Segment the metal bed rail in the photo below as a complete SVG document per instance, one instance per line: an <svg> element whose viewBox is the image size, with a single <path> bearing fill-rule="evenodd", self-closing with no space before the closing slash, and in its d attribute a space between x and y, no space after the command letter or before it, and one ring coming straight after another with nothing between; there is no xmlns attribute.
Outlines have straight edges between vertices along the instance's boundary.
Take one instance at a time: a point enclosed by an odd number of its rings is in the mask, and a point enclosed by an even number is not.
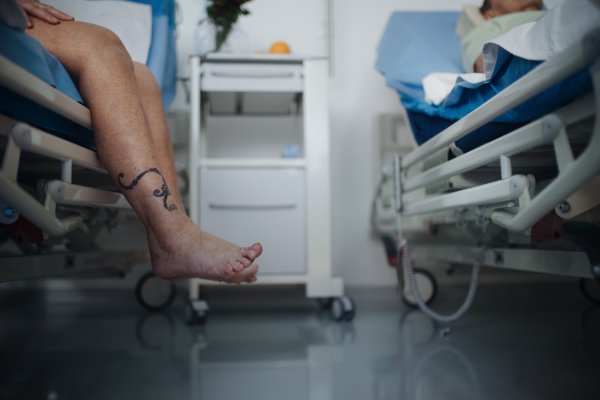
<svg viewBox="0 0 600 400"><path fill-rule="evenodd" d="M79 216L70 216L60 219L56 215L56 204L63 205L109 208L132 209L122 194L71 184L72 166L75 164L99 172L106 173L100 162L96 153L49 134L41 130L4 116L0 115L0 135L7 137L8 141L0 173L0 198L5 202L7 207L14 211L10 217L4 216L4 223L14 222L21 214L46 233L52 236L62 236L83 224L83 218ZM23 150L60 160L62 164L61 179L49 182L46 187L46 198L43 205L28 193L17 183L20 155Z"/></svg>
<svg viewBox="0 0 600 400"><path fill-rule="evenodd" d="M125 209L132 209L122 194L72 184L72 169L74 164L99 173L107 173L100 161L97 153L47 133L42 130L0 114L0 135L8 138L0 173L0 202L3 206L1 218L3 223L13 223L21 214L50 236L62 236L83 224L82 215L73 215L61 219L56 216L56 205ZM92 129L91 115L89 109L78 103L4 57L0 56L0 85L87 128ZM17 184L20 156L23 150L61 161L61 179L49 182L46 187L46 197L43 205Z"/></svg>
<svg viewBox="0 0 600 400"><path fill-rule="evenodd" d="M117 214L110 211L116 209L131 210L130 206L123 194L72 184L73 165L103 174L107 173L95 152L54 136L40 129L0 114L0 137L4 137L6 146L0 169L0 223L11 225L22 215L45 233L43 237L52 236L60 237L66 235L75 252L55 251L48 247L44 254L31 254L3 257L0 262L0 282L84 271L109 267L122 267L151 260L148 250L102 251L93 241L104 226L113 226ZM88 109L0 55L0 85L88 129L92 129L91 115ZM42 203L17 182L22 151L61 161L60 179L45 183L45 198ZM62 218L57 217L57 208L72 213ZM74 233L70 232L89 221L88 228ZM124 273L129 270L123 267L120 272ZM51 245L57 242L50 240Z"/></svg>
<svg viewBox="0 0 600 400"><path fill-rule="evenodd" d="M555 84L588 66L600 56L600 29L590 33L581 41L574 44L559 54L544 62L532 71L516 81L504 90L482 105L407 155L402 160L402 168L406 169L416 163L425 159L444 147L449 145L503 114Z"/></svg>
<svg viewBox="0 0 600 400"><path fill-rule="evenodd" d="M560 216L558 205L578 190L600 172L600 83L600 29L558 55L546 61L465 117L404 157L396 156L395 165L395 198L397 210L403 215L415 215L453 209L462 209L472 206L492 206L491 221L511 232L526 232L539 220L555 208ZM408 179L403 172L416 163L424 160L434 153L563 79L592 64L590 70L594 88L593 93L582 96L576 101L500 138ZM489 164L500 160L501 180L483 185L404 204L405 193ZM553 144L559 174L544 190L535 196L535 178L512 174L511 156L545 144ZM566 127L596 115L590 139L584 151L575 159L567 136Z"/></svg>

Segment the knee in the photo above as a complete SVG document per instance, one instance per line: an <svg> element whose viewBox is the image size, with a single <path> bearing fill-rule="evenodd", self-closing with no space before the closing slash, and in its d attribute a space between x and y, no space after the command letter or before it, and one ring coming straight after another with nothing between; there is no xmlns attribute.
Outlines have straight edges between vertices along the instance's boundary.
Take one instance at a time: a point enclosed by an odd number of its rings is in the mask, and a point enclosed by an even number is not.
<svg viewBox="0 0 600 400"><path fill-rule="evenodd" d="M87 67L105 65L108 63L119 63L124 65L133 71L133 62L127 50L117 35L110 30L96 25L86 24L86 29L82 30L79 42L85 45L80 49L81 61Z"/></svg>
<svg viewBox="0 0 600 400"><path fill-rule="evenodd" d="M161 91L160 87L153 74L148 67L138 62L133 62L134 70L139 89L142 95L161 96Z"/></svg>

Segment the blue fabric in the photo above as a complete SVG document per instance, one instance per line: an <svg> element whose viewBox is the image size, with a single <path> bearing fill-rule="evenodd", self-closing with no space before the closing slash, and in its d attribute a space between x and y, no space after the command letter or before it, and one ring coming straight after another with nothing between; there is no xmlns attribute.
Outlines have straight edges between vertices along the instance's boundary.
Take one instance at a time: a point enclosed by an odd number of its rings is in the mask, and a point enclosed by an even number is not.
<svg viewBox="0 0 600 400"><path fill-rule="evenodd" d="M385 76L387 85L398 91L402 103L408 112L417 143L422 144L487 101L514 82L537 67L541 62L527 60L514 56L500 47L495 69L490 80L481 84L459 83L444 102L437 106L425 102L422 80L429 73L438 72L463 73L460 44L460 40L454 32L459 13L455 12L396 12L391 16L379 46L376 69ZM489 124L471 133L457 142L457 146L466 152L498 137L571 101L577 96L592 89L592 84L589 72L585 69L562 81L502 115Z"/></svg>
<svg viewBox="0 0 600 400"><path fill-rule="evenodd" d="M375 68L386 78L387 86L396 89L399 93L418 98L424 98L422 79L430 73L439 72L463 73L460 39L454 32L459 14L458 12L396 12L391 15L378 48L378 57Z"/></svg>
<svg viewBox="0 0 600 400"><path fill-rule="evenodd" d="M60 62L46 51L37 40L19 30L8 27L0 21L0 54L57 89L78 102L83 103L83 102L75 86L70 77Z"/></svg>
<svg viewBox="0 0 600 400"><path fill-rule="evenodd" d="M76 101L83 102L72 80L60 62L46 51L37 40L28 36L25 32L8 27L0 21L0 54ZM33 124L60 137L95 151L93 132L7 89L0 87L0 111L7 116Z"/></svg>
<svg viewBox="0 0 600 400"><path fill-rule="evenodd" d="M491 80L481 84L459 83L445 101L437 107L424 101L422 79L431 72L463 73L459 38L454 32L459 13L455 12L396 12L391 16L379 46L376 69L386 77L386 84L398 91L403 105L409 110L453 120L462 118L540 64L538 61L531 61L516 57L499 48L498 61ZM577 96L591 89L591 79L588 71L584 70L557 84L493 121L519 123L540 117L551 110L567 103Z"/></svg>
<svg viewBox="0 0 600 400"><path fill-rule="evenodd" d="M503 53L505 61L503 65L498 62L495 73L490 81L475 85L464 82L459 83L447 98L438 107L428 103L425 100L400 93L401 102L407 109L451 120L458 120L477 108L526 74L535 69L541 62L527 60L514 56L500 48L498 54ZM576 97L592 89L592 82L588 69L585 69L556 84L495 119L494 122L509 123L521 123L538 118L559 107L570 102Z"/></svg>
<svg viewBox="0 0 600 400"><path fill-rule="evenodd" d="M486 143L504 135L526 124L527 123L488 123L460 139L455 143L457 147L466 153ZM436 116L432 116L419 112L407 110L408 115L412 131L416 141L420 145L427 141L456 122L456 121Z"/></svg>
<svg viewBox="0 0 600 400"><path fill-rule="evenodd" d="M172 2L172 0L127 0L136 3L144 4L152 6L151 7L153 16L159 16L165 14L165 8L168 8L167 4Z"/></svg>
<svg viewBox="0 0 600 400"><path fill-rule="evenodd" d="M177 60L176 54L175 19L175 4L174 0L136 0L136 2L151 4L153 8L153 16L152 39L147 62L147 65L155 77L162 91L162 97L164 109L168 110L175 96L176 92Z"/></svg>

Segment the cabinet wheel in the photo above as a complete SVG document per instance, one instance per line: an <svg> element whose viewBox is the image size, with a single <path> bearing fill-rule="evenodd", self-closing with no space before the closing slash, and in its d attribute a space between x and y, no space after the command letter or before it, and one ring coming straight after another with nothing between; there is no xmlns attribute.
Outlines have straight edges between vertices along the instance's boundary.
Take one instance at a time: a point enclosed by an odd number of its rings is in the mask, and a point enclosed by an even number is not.
<svg viewBox="0 0 600 400"><path fill-rule="evenodd" d="M206 310L198 311L194 306L192 300L188 300L184 305L184 320L187 325L204 325L206 322Z"/></svg>
<svg viewBox="0 0 600 400"><path fill-rule="evenodd" d="M334 320L339 322L344 321L352 321L355 315L355 304L352 298L344 296L345 297L338 297L332 299L331 308L331 315Z"/></svg>

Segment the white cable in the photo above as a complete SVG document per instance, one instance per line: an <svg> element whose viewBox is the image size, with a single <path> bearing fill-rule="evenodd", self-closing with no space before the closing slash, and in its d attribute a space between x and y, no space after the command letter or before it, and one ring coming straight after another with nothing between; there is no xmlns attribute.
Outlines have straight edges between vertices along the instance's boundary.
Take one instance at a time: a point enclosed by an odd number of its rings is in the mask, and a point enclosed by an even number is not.
<svg viewBox="0 0 600 400"><path fill-rule="evenodd" d="M450 315L441 315L430 309L425 303L418 289L418 288L407 244L401 242L398 252L402 252L402 263L404 268L406 268L411 291L420 309L425 315L434 320L441 323L448 323L456 321L464 315L470 308L474 300L478 284L479 273L481 266L481 259L486 249L483 250L474 261L469 289L465 300L461 307L454 313Z"/></svg>

